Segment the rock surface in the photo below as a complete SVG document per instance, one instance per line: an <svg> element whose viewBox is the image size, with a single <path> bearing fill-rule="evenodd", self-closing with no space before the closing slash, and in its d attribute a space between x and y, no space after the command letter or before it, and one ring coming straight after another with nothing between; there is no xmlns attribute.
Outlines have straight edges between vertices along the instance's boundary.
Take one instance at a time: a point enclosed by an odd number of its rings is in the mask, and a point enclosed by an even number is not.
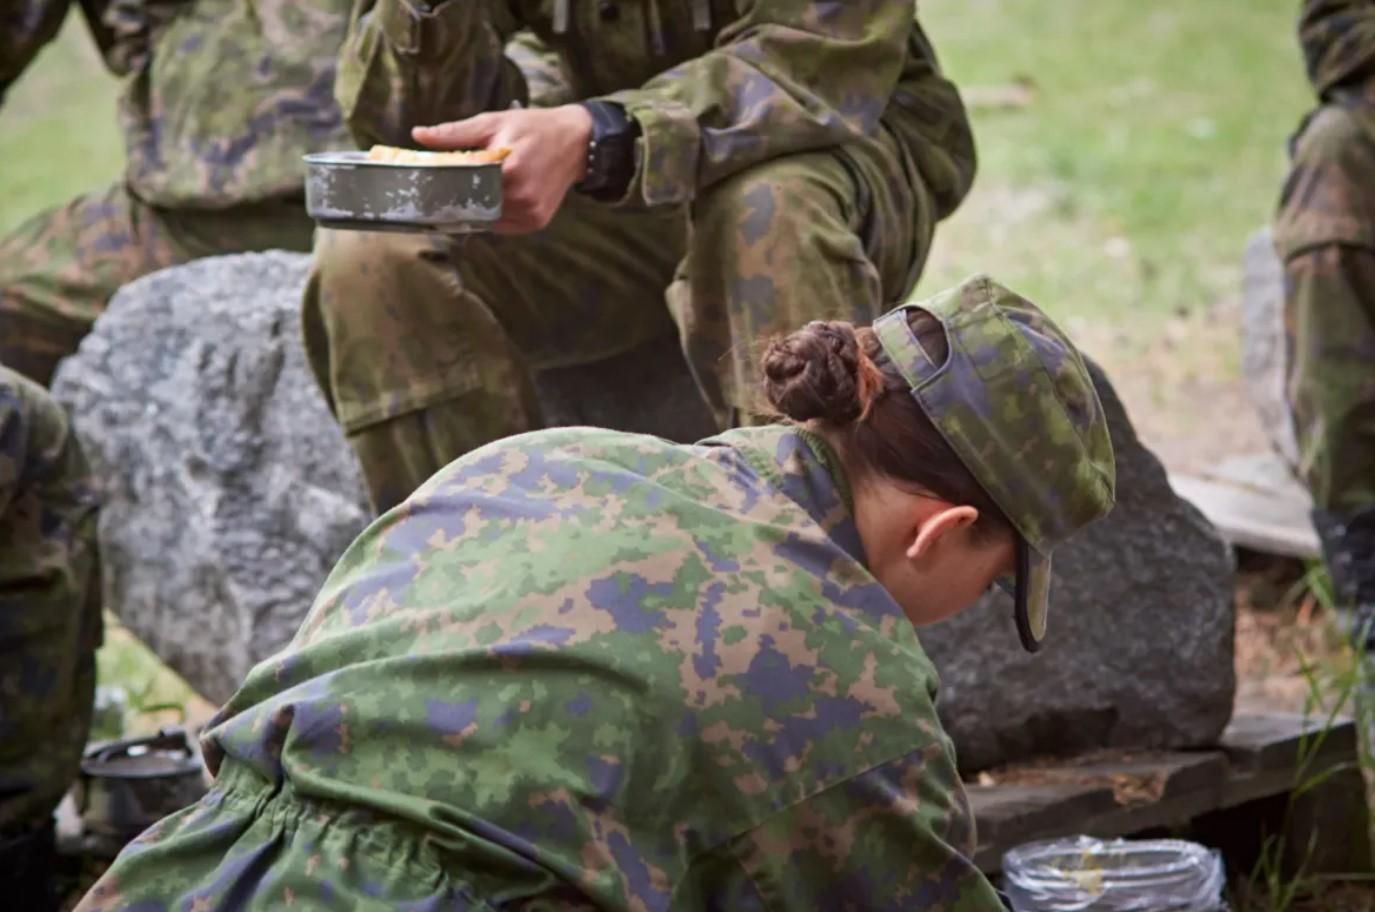
<svg viewBox="0 0 1375 912"><path fill-rule="evenodd" d="M1041 651L1033 655L1021 649L1012 617L1011 599L994 593L961 615L919 632L921 642L941 672L940 714L957 745L961 768L979 770L1043 754L1066 754L1110 747L1178 748L1213 744L1231 717L1235 687L1233 656L1234 619L1231 554L1199 510L1173 494L1160 461L1139 441L1124 408L1104 375L1094 366L1094 376L1109 419L1117 467L1117 507L1107 517L1056 551L1049 635Z"/></svg>
<svg viewBox="0 0 1375 912"><path fill-rule="evenodd" d="M1283 268L1274 249L1270 229L1259 229L1248 241L1243 257L1242 336L1242 371L1246 392L1258 411L1267 437L1288 465L1295 466L1298 460L1295 432L1285 393L1286 383L1283 283Z"/></svg>
<svg viewBox="0 0 1375 912"><path fill-rule="evenodd" d="M356 467L305 366L298 340L296 308L309 263L304 256L275 253L216 258L156 274L123 289L78 354L63 364L56 385L111 488L101 530L107 568L106 601L132 630L210 699L223 700L250 666L289 639L333 561L365 522L364 496ZM1159 461L1141 445L1111 387L1099 376L1117 450L1120 505L1113 515L1059 553L1051 641L1036 657L1021 652L1005 597L992 598L958 618L922 632L922 640L942 672L941 710L967 769L983 768L1045 752L1119 746L1177 747L1211 743L1229 718L1233 697L1231 571L1228 552L1200 514L1172 493ZM705 437L712 425L672 338L608 362L546 373L537 380L549 424L606 424L683 439Z"/></svg>
<svg viewBox="0 0 1375 912"><path fill-rule="evenodd" d="M105 603L133 633L209 700L223 702L255 662L277 650L292 637L326 573L369 517L355 461L310 375L299 340L298 306L309 258L272 252L210 259L152 274L121 289L77 354L62 363L53 388L68 409L105 486L106 503L100 523Z"/></svg>

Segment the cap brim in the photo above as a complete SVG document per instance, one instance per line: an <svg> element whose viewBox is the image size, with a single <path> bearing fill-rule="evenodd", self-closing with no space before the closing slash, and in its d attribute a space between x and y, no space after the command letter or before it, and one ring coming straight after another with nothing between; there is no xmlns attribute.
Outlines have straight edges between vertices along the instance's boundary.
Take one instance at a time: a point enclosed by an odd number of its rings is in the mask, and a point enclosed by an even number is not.
<svg viewBox="0 0 1375 912"><path fill-rule="evenodd" d="M1028 652L1038 652L1045 638L1048 624L1049 599L1051 584L1051 557L1033 550L1020 536L1017 543L1017 568L1014 598L1016 627L1023 646Z"/></svg>

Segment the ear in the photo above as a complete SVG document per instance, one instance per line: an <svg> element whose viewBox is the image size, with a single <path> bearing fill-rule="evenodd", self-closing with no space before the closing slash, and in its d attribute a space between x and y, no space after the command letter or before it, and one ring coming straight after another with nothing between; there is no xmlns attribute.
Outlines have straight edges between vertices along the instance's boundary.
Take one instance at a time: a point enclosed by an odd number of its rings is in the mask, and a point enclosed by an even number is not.
<svg viewBox="0 0 1375 912"><path fill-rule="evenodd" d="M912 561L918 561L930 555L940 542L960 530L973 525L979 517L979 511L975 507L967 505L956 506L950 505L928 514L918 525L915 536L906 553L907 558Z"/></svg>

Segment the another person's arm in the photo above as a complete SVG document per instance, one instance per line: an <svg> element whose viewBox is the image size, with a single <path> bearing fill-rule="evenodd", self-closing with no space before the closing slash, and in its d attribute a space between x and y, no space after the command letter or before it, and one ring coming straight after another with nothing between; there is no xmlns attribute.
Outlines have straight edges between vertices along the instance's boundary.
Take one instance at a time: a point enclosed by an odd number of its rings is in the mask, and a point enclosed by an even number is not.
<svg viewBox="0 0 1375 912"><path fill-rule="evenodd" d="M819 4L811 0L741 0L739 18L720 32L716 48L656 76L642 86L617 92L602 100L621 105L639 127L639 154L622 201L650 206L687 204L704 188L760 162L788 154L829 147L876 131L902 70L914 20L911 0L851 0L845 3ZM539 230L551 220L569 190L584 177L592 118L576 105L532 111L499 111L415 131L414 138L429 147L447 149L508 146L514 151L503 167L507 205L497 231L517 233Z"/></svg>
<svg viewBox="0 0 1375 912"><path fill-rule="evenodd" d="M469 117L477 113L527 103L529 92L519 67L505 54L505 46L518 27L502 0L456 0L432 5L423 0L363 0L356 4L341 55L335 92L346 123L361 147L379 143L411 146L411 128Z"/></svg>
<svg viewBox="0 0 1375 912"><path fill-rule="evenodd" d="M833 146L876 131L902 69L914 18L912 0L848 0L842 3L819 3L814 0L741 0L739 18L721 31L715 49L656 76L640 88L615 93L608 98L623 105L642 130L642 154L627 196L630 201L652 206L688 203L700 190L760 162L789 154Z"/></svg>
<svg viewBox="0 0 1375 912"><path fill-rule="evenodd" d="M1375 0L1306 0L1302 8L1299 25L1299 35L1310 80L1320 97L1326 100L1331 92L1356 87L1368 80L1375 79Z"/></svg>

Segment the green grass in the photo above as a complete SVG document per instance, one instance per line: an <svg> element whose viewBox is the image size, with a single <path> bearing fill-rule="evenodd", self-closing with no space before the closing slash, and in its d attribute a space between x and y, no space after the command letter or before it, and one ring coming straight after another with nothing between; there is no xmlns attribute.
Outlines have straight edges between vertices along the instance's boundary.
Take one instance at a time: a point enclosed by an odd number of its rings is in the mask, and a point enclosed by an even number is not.
<svg viewBox="0 0 1375 912"><path fill-rule="evenodd" d="M1311 102L1294 36L1295 0L1055 0L922 0L921 13L948 73L963 86L1002 84L1026 76L1035 83L1035 100L1027 109L974 111L982 166L971 201L946 224L922 287L929 292L979 269L999 274L1059 315L1117 319L1128 313L1162 314L1198 309L1237 292L1240 251L1247 235L1270 217L1284 172L1284 140Z"/></svg>
<svg viewBox="0 0 1375 912"><path fill-rule="evenodd" d="M107 614L105 640L97 656L99 686L98 709L91 740L109 739L125 734L140 734L155 730L160 725L203 721L210 709L177 674L163 664L112 616Z"/></svg>
<svg viewBox="0 0 1375 912"><path fill-rule="evenodd" d="M7 231L32 214L107 183L119 176L124 153L114 111L120 84L102 66L80 15L74 13L68 19L60 39L43 51L33 66L8 93L0 115L0 204L0 232Z"/></svg>

